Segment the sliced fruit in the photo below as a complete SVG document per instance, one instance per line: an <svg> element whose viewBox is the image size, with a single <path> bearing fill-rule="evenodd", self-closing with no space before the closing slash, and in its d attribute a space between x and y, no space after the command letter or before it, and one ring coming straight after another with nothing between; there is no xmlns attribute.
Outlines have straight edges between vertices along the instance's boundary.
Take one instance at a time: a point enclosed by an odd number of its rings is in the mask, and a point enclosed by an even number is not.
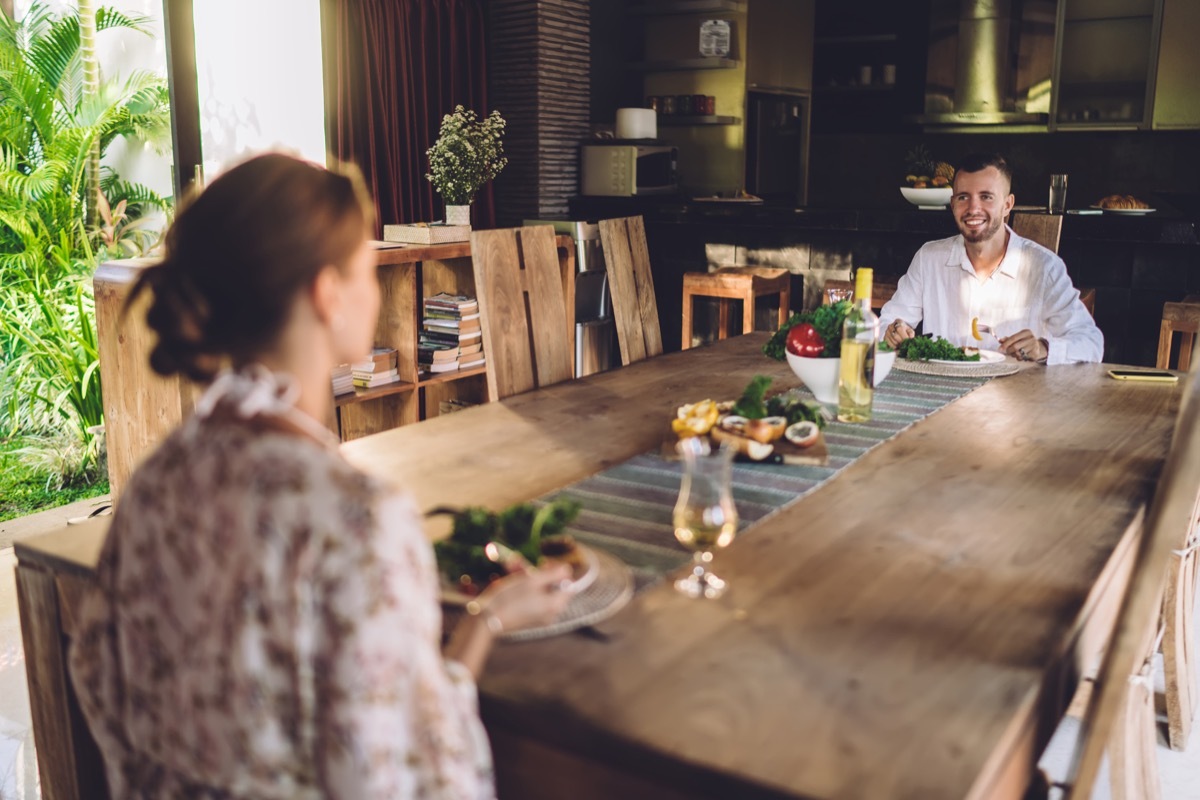
<svg viewBox="0 0 1200 800"><path fill-rule="evenodd" d="M801 447L808 447L815 443L819 437L820 433L820 428L812 421L804 420L793 424L787 427L785 433L785 438L794 445Z"/></svg>
<svg viewBox="0 0 1200 800"><path fill-rule="evenodd" d="M787 418L780 416L772 416L748 421L745 427L746 435L761 443L769 443L783 436L787 426Z"/></svg>
<svg viewBox="0 0 1200 800"><path fill-rule="evenodd" d="M707 434L716 422L719 414L716 403L709 399L695 403L682 406L677 409L677 417L672 422L672 430L682 437Z"/></svg>
<svg viewBox="0 0 1200 800"><path fill-rule="evenodd" d="M721 428L740 434L745 432L748 421L746 418L738 415L727 415L721 418L720 423Z"/></svg>
<svg viewBox="0 0 1200 800"><path fill-rule="evenodd" d="M983 338L978 329L978 317L972 319L971 324L971 334L973 338L981 342Z"/></svg>
<svg viewBox="0 0 1200 800"><path fill-rule="evenodd" d="M764 459L771 455L774 449L773 445L756 441L748 437L733 432L718 426L711 431L712 438L717 441L726 443L739 453L757 461Z"/></svg>

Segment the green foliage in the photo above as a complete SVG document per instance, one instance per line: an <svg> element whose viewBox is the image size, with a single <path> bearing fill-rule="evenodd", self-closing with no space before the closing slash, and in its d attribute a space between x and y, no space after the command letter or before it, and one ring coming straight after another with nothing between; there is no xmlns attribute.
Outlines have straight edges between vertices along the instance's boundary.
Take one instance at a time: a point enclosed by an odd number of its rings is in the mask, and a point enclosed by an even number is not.
<svg viewBox="0 0 1200 800"><path fill-rule="evenodd" d="M951 361L980 361L980 356L978 350L969 355L960 347L941 337L935 339L923 337L914 337L904 341L896 348L899 356L911 360L929 360L933 359Z"/></svg>
<svg viewBox="0 0 1200 800"><path fill-rule="evenodd" d="M90 276L101 259L140 254L158 238L142 218L148 211L170 211L171 200L101 170L101 198L88 191L88 157L97 143L101 153L120 136L162 149L170 143L170 124L166 81L147 72L102 82L96 92L83 92L84 57L80 45L80 20L77 10L56 15L38 0L19 21L0 13L0 206L0 420L7 431L44 436L49 432L68 432L79 445L80 463L56 468L59 480L96 470L101 449L95 433L103 418ZM96 10L96 30L127 29L145 33L146 18L103 8ZM92 210L99 222L91 229L85 222Z"/></svg>
<svg viewBox="0 0 1200 800"><path fill-rule="evenodd" d="M759 375L754 378L747 386L733 408L731 413L749 419L760 419L767 416L767 408L764 400L766 391L771 383L771 377Z"/></svg>
<svg viewBox="0 0 1200 800"><path fill-rule="evenodd" d="M828 412L818 403L785 394L781 394L769 399L766 405L768 416L781 416L786 418L788 425L801 421L810 421L815 423L819 428L823 428L828 420Z"/></svg>
<svg viewBox="0 0 1200 800"><path fill-rule="evenodd" d="M55 440L31 439L0 440L0 522L79 500L106 494L109 490L107 479L103 477L93 482L74 480L59 486L47 482L44 470L28 464L30 451L47 451L56 445Z"/></svg>
<svg viewBox="0 0 1200 800"><path fill-rule="evenodd" d="M825 349L819 357L826 358L839 358L840 354L843 323L853 304L851 300L843 300L831 305L823 305L811 311L794 314L776 331L763 347L763 354L780 362L786 359L786 342L788 331L797 324L811 323L826 344Z"/></svg>
<svg viewBox="0 0 1200 800"><path fill-rule="evenodd" d="M503 135L506 125L505 121L495 109L481 121L474 112L460 105L442 119L437 141L426 153L429 159L430 171L426 177L448 205L468 205L482 186L497 175L508 163L503 154Z"/></svg>

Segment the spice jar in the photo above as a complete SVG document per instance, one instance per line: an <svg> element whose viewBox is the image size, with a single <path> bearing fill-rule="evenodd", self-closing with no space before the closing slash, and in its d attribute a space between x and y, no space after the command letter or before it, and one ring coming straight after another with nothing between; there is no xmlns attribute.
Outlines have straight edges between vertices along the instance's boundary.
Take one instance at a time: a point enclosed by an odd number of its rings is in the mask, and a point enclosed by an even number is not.
<svg viewBox="0 0 1200 800"><path fill-rule="evenodd" d="M682 116L689 116L693 114L693 96L689 94L685 94L676 96L676 113Z"/></svg>
<svg viewBox="0 0 1200 800"><path fill-rule="evenodd" d="M656 111L660 111L661 98L658 96L647 96L645 102L645 107Z"/></svg>
<svg viewBox="0 0 1200 800"><path fill-rule="evenodd" d="M661 115L668 116L677 114L676 97L668 95L661 98L659 111Z"/></svg>
<svg viewBox="0 0 1200 800"><path fill-rule="evenodd" d="M712 116L710 115L715 115L715 96L704 96L704 105L702 114Z"/></svg>

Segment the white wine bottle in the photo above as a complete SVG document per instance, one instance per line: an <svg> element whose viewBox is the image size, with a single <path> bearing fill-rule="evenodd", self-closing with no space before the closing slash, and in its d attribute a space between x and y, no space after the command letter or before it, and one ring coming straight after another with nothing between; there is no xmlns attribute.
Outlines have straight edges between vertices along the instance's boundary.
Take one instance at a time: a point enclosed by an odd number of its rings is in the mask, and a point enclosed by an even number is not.
<svg viewBox="0 0 1200 800"><path fill-rule="evenodd" d="M844 321L840 361L837 420L844 422L865 422L870 420L872 412L875 350L878 338L878 318L871 308L873 281L873 269L861 267L856 274L855 303Z"/></svg>

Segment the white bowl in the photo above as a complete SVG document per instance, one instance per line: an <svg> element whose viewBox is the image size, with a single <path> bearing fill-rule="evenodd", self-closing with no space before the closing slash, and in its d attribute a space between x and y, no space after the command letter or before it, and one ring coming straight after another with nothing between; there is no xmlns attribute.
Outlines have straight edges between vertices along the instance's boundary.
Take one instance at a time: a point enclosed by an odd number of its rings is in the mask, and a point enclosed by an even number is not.
<svg viewBox="0 0 1200 800"><path fill-rule="evenodd" d="M900 191L906 200L922 209L940 209L945 207L951 200L954 191L951 187L921 188L900 187Z"/></svg>
<svg viewBox="0 0 1200 800"><path fill-rule="evenodd" d="M840 366L840 358L813 358L797 356L787 351L787 361L792 370L820 402L835 405L838 401L838 378ZM889 374L895 362L897 352L877 349L875 361L874 385L878 386Z"/></svg>

